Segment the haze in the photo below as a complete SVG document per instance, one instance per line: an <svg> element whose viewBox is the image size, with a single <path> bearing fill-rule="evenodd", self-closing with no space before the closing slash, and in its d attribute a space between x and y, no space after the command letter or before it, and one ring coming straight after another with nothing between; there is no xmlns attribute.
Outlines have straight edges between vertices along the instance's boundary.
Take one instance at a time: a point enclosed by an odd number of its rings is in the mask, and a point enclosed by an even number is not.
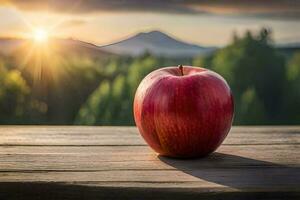
<svg viewBox="0 0 300 200"><path fill-rule="evenodd" d="M127 37L133 34L144 31L159 30L178 38L192 43L213 46L222 46L229 43L233 32L240 34L248 30L257 30L263 27L271 28L274 34L273 37L276 43L280 44L300 42L299 34L300 30L299 22L300 14L300 5L299 1L267 1L266 3L259 1L246 1L242 0L238 1L175 1L171 0L161 1L156 0L152 1L141 1L133 0L99 1L89 0L85 1L55 0L42 1L32 0L26 1L16 0L4 1L0 1L0 37L29 37L33 29L41 27L49 31L49 35L53 37L72 38L94 43L98 45L104 45Z"/></svg>

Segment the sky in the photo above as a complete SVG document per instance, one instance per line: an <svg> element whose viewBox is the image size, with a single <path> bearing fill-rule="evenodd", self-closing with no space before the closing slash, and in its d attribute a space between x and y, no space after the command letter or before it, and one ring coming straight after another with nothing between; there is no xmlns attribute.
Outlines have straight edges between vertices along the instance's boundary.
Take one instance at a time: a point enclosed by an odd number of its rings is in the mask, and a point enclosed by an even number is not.
<svg viewBox="0 0 300 200"><path fill-rule="evenodd" d="M160 30L178 39L201 45L210 46L223 46L230 42L233 33L242 34L247 30L258 31L260 28L265 27L272 29L274 41L277 43L291 43L300 42L300 1L296 0L254 0L250 1L242 0L215 0L213 1L205 0L133 0L51 0L0 0L0 37L30 37L36 28L41 28L47 30L52 37L73 38L93 43L99 45L105 45L123 39L140 32L145 32L155 30Z"/></svg>

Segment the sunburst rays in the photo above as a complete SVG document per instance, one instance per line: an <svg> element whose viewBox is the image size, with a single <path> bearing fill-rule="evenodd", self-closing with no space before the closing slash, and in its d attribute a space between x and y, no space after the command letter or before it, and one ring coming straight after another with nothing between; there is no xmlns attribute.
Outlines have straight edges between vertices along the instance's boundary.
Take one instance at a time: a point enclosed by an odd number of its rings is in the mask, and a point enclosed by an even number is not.
<svg viewBox="0 0 300 200"><path fill-rule="evenodd" d="M44 84L48 84L50 81L52 85L58 85L57 83L62 76L67 76L67 71L64 66L64 60L63 51L69 51L64 47L62 48L63 45L60 40L54 38L60 30L61 25L70 17L72 12L81 2L81 0L77 0L65 11L70 15L64 15L58 20L53 23L43 22L41 26L26 19L26 17L20 13L15 10L14 15L18 17L23 24L27 31L23 34L26 39L20 47L16 52L18 58L17 61L19 70L25 73L29 74L32 80L33 87L43 87ZM52 14L45 9L41 15L46 16Z"/></svg>

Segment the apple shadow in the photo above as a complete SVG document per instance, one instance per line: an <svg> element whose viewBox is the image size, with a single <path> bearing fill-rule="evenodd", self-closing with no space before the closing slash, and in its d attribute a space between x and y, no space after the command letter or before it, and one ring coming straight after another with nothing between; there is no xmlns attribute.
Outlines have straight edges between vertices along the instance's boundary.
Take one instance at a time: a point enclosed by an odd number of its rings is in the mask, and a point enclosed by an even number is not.
<svg viewBox="0 0 300 200"><path fill-rule="evenodd" d="M35 199L40 200L94 200L105 199L136 200L143 199L147 200L158 199L162 200L177 199L211 199L215 200L224 199L242 199L249 200L255 199L260 200L273 199L300 199L300 186L300 172L299 167L290 167L244 157L221 153L214 153L209 156L201 159L183 160L175 159L159 156L158 157L161 161L196 178L230 187L239 189L239 191L221 192L199 191L195 188L174 187L174 188L155 187L151 188L135 187L113 187L90 185L78 185L75 183L68 184L55 182L0 182L0 199L19 200L31 200ZM273 189L269 191L259 190L260 187L264 187L266 184ZM290 191L285 188L295 188Z"/></svg>
<svg viewBox="0 0 300 200"><path fill-rule="evenodd" d="M283 189L289 189L299 191L300 181L300 166L293 167L281 165L270 162L233 155L216 152L206 157L197 159L177 159L161 156L157 156L161 161L187 174L203 180L232 188L239 189L240 191L259 190L262 188L267 188L276 191L280 191Z"/></svg>
<svg viewBox="0 0 300 200"><path fill-rule="evenodd" d="M227 192L223 193L209 192L197 192L193 190L192 192L184 188L152 188L130 187L113 187L87 186L79 185L48 182L49 183L41 182L0 182L0 199L7 200L97 200L102 199L125 200L141 200L139 199L148 200L171 200L169 199L178 200L198 199L225 200L238 200L242 199L247 200L270 200L293 199L299 199L300 195L298 191L288 192L282 192L274 191L268 194L264 192Z"/></svg>

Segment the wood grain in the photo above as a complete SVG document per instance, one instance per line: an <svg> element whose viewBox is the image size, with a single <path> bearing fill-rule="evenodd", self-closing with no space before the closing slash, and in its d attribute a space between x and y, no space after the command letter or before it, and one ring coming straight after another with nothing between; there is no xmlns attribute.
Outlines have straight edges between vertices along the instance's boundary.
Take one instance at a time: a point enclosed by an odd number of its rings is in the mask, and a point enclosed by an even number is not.
<svg viewBox="0 0 300 200"><path fill-rule="evenodd" d="M4 146L13 145L39 145L43 146L47 145L76 146L92 146L105 145L103 146L112 145L126 145L130 146L137 145L146 145L141 137L139 136L138 131L135 127L73 127L73 128L62 126L20 126L16 127L12 126L2 126L0 129L1 138L0 139L0 145ZM299 128L291 127L276 127L278 128L270 127L233 127L223 145L241 145L264 144L300 144L300 132Z"/></svg>
<svg viewBox="0 0 300 200"><path fill-rule="evenodd" d="M295 126L279 127L233 127L224 143L216 152L205 158L189 160L181 160L162 157L155 154L144 142L135 127L78 127L56 126L1 126L0 131L0 199L33 199L35 193L39 193L39 199L82 199L82 193L89 199L96 199L100 197L139 199L141 194L144 199L150 199L154 196L163 199L173 194L174 199L183 199L201 197L226 198L240 198L271 199L282 196L292 198L298 198L300 193L300 127ZM50 195L46 195L43 191L47 191ZM23 191L24 187L30 189ZM263 192L266 196L260 196Z"/></svg>

